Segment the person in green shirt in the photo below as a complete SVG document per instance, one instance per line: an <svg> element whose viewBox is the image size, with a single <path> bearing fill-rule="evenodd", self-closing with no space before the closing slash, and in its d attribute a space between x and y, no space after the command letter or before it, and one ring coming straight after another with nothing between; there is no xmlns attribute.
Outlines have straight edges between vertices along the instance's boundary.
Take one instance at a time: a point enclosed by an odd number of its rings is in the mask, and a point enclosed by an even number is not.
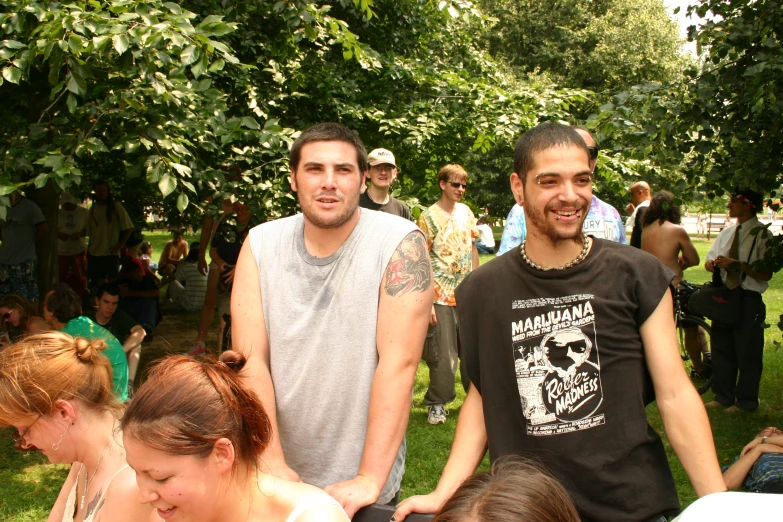
<svg viewBox="0 0 783 522"><path fill-rule="evenodd" d="M44 299L44 318L52 328L75 337L80 337L90 340L101 340L105 342L107 347L102 353L110 360L112 368L112 386L114 393L120 401L125 402L128 398L128 365L125 353L121 344L109 331L82 315L82 309L79 297L67 284L59 283L53 286Z"/></svg>

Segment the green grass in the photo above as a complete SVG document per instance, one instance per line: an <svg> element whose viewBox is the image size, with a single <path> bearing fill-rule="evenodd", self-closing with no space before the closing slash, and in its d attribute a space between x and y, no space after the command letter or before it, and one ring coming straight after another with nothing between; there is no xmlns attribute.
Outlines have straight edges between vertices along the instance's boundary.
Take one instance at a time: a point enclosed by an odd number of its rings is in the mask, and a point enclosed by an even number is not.
<svg viewBox="0 0 783 522"><path fill-rule="evenodd" d="M730 464L745 444L764 426L783 424L783 351L780 346L781 332L775 327L783 310L783 277L776 276L764 296L767 307L767 322L774 325L766 331L765 365L761 388L762 404L756 413L731 415L718 411L708 411L721 465ZM11 450L10 430L0 430L0 521L25 522L44 520L55 499L66 474L66 466L50 466L41 454L20 454ZM426 364L419 365L414 393L414 401L407 433L408 446L406 472L402 488L402 497L429 492L435 487L445 464L452 442L457 418L465 395L458 381L456 400L449 404L450 415L445 425L431 426L426 423L426 408L422 403L428 380ZM662 423L656 407L652 404L648 409L650 423L663 437L681 501L685 507L695 499L695 494L683 469L670 447L663 431ZM145 233L155 248L154 259L158 257L170 235L163 232ZM710 275L699 266L686 270L686 279L695 282L706 282ZM703 260L709 247L707 241L693 240ZM481 255L481 263L487 262L495 256ZM197 314L192 314L193 328L196 329ZM152 354L145 354L142 365L146 364ZM708 391L705 400L712 398ZM482 467L488 466L486 458Z"/></svg>

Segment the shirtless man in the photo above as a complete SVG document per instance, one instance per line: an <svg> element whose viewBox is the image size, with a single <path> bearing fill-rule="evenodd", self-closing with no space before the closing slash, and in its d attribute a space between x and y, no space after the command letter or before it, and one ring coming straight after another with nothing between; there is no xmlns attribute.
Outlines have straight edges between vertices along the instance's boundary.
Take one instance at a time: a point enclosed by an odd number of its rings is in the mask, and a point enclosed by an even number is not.
<svg viewBox="0 0 783 522"><path fill-rule="evenodd" d="M667 191L659 191L653 197L643 219L642 248L656 257L677 275L673 282L676 287L683 278L683 271L689 267L699 265L699 256L685 229L680 224L680 208L673 203L673 194Z"/></svg>
<svg viewBox="0 0 783 522"><path fill-rule="evenodd" d="M641 235L643 227L643 215L651 200L651 190L649 184L644 181L640 181L633 184L630 188L631 202L626 208L626 212L630 217L628 223L633 226L631 239L629 244L637 248L641 248Z"/></svg>
<svg viewBox="0 0 783 522"><path fill-rule="evenodd" d="M672 283L676 288L683 279L683 273L686 268L700 264L699 256L685 229L680 224L680 209L673 201L673 194L667 191L659 191L653 197L643 217L643 230L641 236L641 248L658 258L662 263L676 274ZM686 348L691 358L695 374L690 377L707 377L711 369L711 355L704 331L697 326L688 327L684 325Z"/></svg>
<svg viewBox="0 0 783 522"><path fill-rule="evenodd" d="M159 271L162 276L170 276L175 271L176 267L180 260L187 256L188 252L188 247L187 242L183 240L183 233L178 230L173 232L173 239L167 242L164 247L159 263Z"/></svg>

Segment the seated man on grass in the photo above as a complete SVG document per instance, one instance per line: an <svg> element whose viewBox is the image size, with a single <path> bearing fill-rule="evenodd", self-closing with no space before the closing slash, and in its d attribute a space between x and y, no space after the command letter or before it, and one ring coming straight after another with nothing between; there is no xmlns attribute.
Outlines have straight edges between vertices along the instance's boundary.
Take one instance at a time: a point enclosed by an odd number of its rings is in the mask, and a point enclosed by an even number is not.
<svg viewBox="0 0 783 522"><path fill-rule="evenodd" d="M132 387L138 367L140 358L141 345L146 335L144 328L140 325L127 313L118 309L119 297L119 288L116 284L108 283L98 288L95 300L95 308L87 311L85 315L93 321L111 332L121 344L128 359L129 381L129 387Z"/></svg>

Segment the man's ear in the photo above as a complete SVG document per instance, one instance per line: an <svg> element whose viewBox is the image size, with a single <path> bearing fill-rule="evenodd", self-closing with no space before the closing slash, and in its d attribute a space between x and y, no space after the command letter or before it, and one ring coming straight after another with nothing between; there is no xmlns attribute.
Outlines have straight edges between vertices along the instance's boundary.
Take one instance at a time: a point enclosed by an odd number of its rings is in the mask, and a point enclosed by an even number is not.
<svg viewBox="0 0 783 522"><path fill-rule="evenodd" d="M512 173L510 176L510 186L516 202L518 205L523 206L524 200L524 187L522 181L520 177L517 173Z"/></svg>
<svg viewBox="0 0 783 522"><path fill-rule="evenodd" d="M290 179L290 186L292 190L292 191L297 192L296 178L296 174L295 170L292 169Z"/></svg>

